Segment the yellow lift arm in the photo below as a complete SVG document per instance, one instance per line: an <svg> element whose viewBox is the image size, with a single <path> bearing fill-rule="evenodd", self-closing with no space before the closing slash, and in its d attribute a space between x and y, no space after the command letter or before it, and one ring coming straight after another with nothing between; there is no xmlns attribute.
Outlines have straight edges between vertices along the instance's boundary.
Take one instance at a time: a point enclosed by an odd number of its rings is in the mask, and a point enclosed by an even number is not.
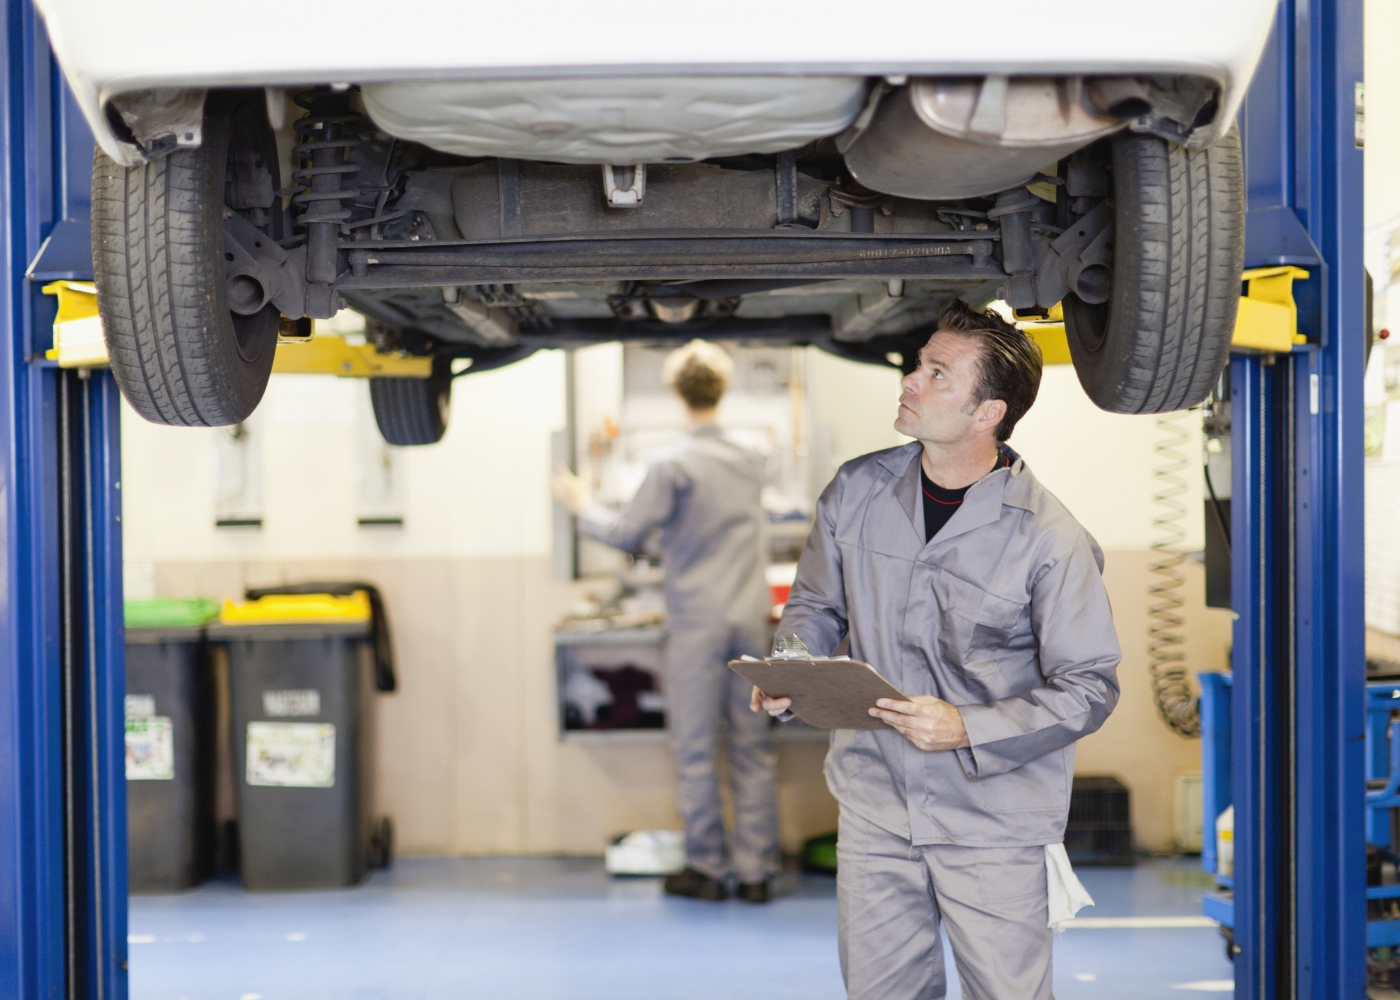
<svg viewBox="0 0 1400 1000"><path fill-rule="evenodd" d="M1297 311L1292 292L1293 281L1307 279L1308 271L1290 265L1246 270L1247 293L1240 300L1232 347L1240 351L1287 352L1307 340L1297 332ZM273 367L273 373L334 375L341 377L387 377L428 378L433 364L431 358L380 353L368 344L351 344L336 335L314 335L303 340L286 339L279 341ZM54 347L45 354L62 367L103 367L109 363L97 308L95 285L91 282L57 281L43 287L43 292L58 297L58 312L54 326ZM1047 319L1022 322L1022 329L1040 345L1045 365L1072 363L1061 308L1058 304L1051 309Z"/></svg>
<svg viewBox="0 0 1400 1000"><path fill-rule="evenodd" d="M1292 291L1293 282L1309 277L1307 270L1292 266L1277 266L1246 270L1242 276L1247 285L1246 295L1241 297L1231 347L1238 351L1280 353L1290 352L1294 345L1306 343L1306 338L1297 332L1297 310ZM1040 345L1045 364L1070 364L1071 358L1061 308L1058 303L1050 311L1047 319L1021 322L1022 329Z"/></svg>
<svg viewBox="0 0 1400 1000"><path fill-rule="evenodd" d="M428 378L432 370L432 358L381 353L369 344L352 344L337 335L314 335L308 338L279 340L272 372L288 374L323 374L344 377L383 377ZM42 292L58 297L58 310L54 325L54 347L46 352L46 359L57 361L61 368L107 367L109 360L98 313L95 285L91 282L57 281L44 286Z"/></svg>

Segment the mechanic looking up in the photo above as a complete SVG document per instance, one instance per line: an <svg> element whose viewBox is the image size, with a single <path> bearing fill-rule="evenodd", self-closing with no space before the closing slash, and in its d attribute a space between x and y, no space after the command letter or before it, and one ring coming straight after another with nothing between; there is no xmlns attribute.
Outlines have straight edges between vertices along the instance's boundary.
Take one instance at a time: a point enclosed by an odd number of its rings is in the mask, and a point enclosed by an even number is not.
<svg viewBox="0 0 1400 1000"><path fill-rule="evenodd" d="M561 469L552 483L556 500L577 514L580 533L629 552L639 551L652 529L661 528L668 622L666 661L667 722L676 761L678 805L685 827L688 868L664 881L666 893L717 901L728 897L725 837L716 768L719 732L727 728L729 772L734 809L732 864L741 900L767 903L777 862L776 751L768 718L748 712L750 691L745 681L727 668L727 661L745 655L763 656L769 645L769 592L765 581L764 514L759 502L766 467L763 457L726 437L717 423L717 407L732 376L733 363L723 349L695 340L668 357L662 374L687 407L690 432L680 443L654 461L631 503L617 514L592 501L587 483Z"/></svg>
<svg viewBox="0 0 1400 1000"><path fill-rule="evenodd" d="M964 995L986 1000L1050 1000L1052 993L1047 862L1064 838L1076 741L1100 727L1117 702L1120 652L1101 575L1103 560L1097 544L1004 442L1035 399L1043 367L1038 346L1011 324L956 301L944 309L914 371L904 378L895 428L915 442L848 461L823 493L779 631L796 634L815 656L830 656L848 635L851 657L868 662L910 699L882 699L869 711L891 728L833 731L824 773L840 807L837 874L839 952L848 995L855 1000L933 1000L947 992L940 929L947 928ZM791 703L752 691L752 707L782 716Z"/></svg>

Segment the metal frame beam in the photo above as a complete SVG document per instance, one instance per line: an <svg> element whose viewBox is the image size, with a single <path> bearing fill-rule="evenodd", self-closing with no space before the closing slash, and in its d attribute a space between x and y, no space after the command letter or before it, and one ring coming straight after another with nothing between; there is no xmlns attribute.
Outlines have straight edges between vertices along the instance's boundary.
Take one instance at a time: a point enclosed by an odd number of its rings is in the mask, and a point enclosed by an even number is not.
<svg viewBox="0 0 1400 1000"><path fill-rule="evenodd" d="M1362 0L1284 0L1242 115L1249 207L1245 265L1296 264L1310 269L1311 279L1296 286L1301 329L1313 343L1286 355L1239 357L1232 362L1234 497L1232 508L1234 637L1233 784L1235 812L1235 889L1236 995L1243 998L1359 998L1365 996L1364 732L1362 398L1365 334L1365 288L1362 261L1362 154L1354 139L1354 93L1362 71Z"/></svg>
<svg viewBox="0 0 1400 1000"><path fill-rule="evenodd" d="M93 139L58 74L42 23L29 0L5 0L0 63L0 311L5 335L0 365L0 997L124 1000L126 996L126 841L122 707L124 664L121 618L118 395L110 374L64 371L44 360L55 306L24 273L46 240L87 224Z"/></svg>

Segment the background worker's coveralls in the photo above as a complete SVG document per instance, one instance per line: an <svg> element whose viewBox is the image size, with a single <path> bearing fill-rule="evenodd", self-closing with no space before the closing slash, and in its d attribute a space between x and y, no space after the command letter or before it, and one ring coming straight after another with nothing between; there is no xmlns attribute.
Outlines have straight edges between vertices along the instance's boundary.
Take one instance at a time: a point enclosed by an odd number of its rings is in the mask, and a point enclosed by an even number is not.
<svg viewBox="0 0 1400 1000"><path fill-rule="evenodd" d="M919 446L917 442L845 463L818 503L816 525L804 551L780 630L797 634L815 655L830 655L849 631L851 656L868 662L906 695L934 695L959 707L971 748L938 752L921 751L894 729L834 731L824 771L840 807L838 895L842 968L851 998L941 998L946 990L939 926L949 931L964 996L978 1000L1050 1000L1050 944L1044 845L1062 842L1068 812L1075 741L1099 728L1117 702L1120 652L1102 579L1102 554L1094 541L1009 448L1010 463L970 486L962 505L930 542L924 540Z"/></svg>
<svg viewBox="0 0 1400 1000"><path fill-rule="evenodd" d="M770 644L766 622L770 605L764 573L764 514L759 503L765 469L763 457L725 438L719 428L708 424L697 429L652 464L633 501L617 515L594 503L580 512L578 524L582 534L627 551L638 551L653 528L662 528L668 624L665 688L668 723L676 761L678 809L684 821L689 866L718 879L727 874L716 760L720 727L728 725L729 765L735 820L732 866L741 882L761 882L777 868L776 752L767 715L749 710L751 685L727 668L727 661L743 655L767 656Z"/></svg>

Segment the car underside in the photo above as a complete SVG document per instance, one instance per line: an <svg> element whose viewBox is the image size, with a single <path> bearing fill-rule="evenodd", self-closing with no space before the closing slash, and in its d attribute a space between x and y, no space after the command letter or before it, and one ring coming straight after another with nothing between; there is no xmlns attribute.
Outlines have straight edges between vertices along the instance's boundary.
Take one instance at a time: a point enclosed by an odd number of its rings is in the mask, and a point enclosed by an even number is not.
<svg viewBox="0 0 1400 1000"><path fill-rule="evenodd" d="M115 373L138 413L166 424L235 423L257 404L277 340L309 336L311 323L347 307L365 315L367 336L379 350L434 357L436 375L419 386L384 385L375 407L417 407L419 420L380 420L394 443L426 443L441 436L453 370L484 371L544 349L612 340L681 341L692 337L812 345L855 360L905 367L934 328L939 311L956 296L979 308L1000 299L1025 316L1062 308L1079 378L1099 406L1133 413L1198 404L1224 364L1239 286L1243 221L1238 139L1220 118L1220 90L1209 78L1185 76L988 76L932 78L801 77L602 79L561 87L557 81L424 82L255 89L130 91L106 107L113 132L145 161L123 167L99 151L94 176L94 250L98 292ZM151 295L163 266L167 287L199 286L186 311ZM172 361L203 349L208 377L171 381Z"/></svg>

